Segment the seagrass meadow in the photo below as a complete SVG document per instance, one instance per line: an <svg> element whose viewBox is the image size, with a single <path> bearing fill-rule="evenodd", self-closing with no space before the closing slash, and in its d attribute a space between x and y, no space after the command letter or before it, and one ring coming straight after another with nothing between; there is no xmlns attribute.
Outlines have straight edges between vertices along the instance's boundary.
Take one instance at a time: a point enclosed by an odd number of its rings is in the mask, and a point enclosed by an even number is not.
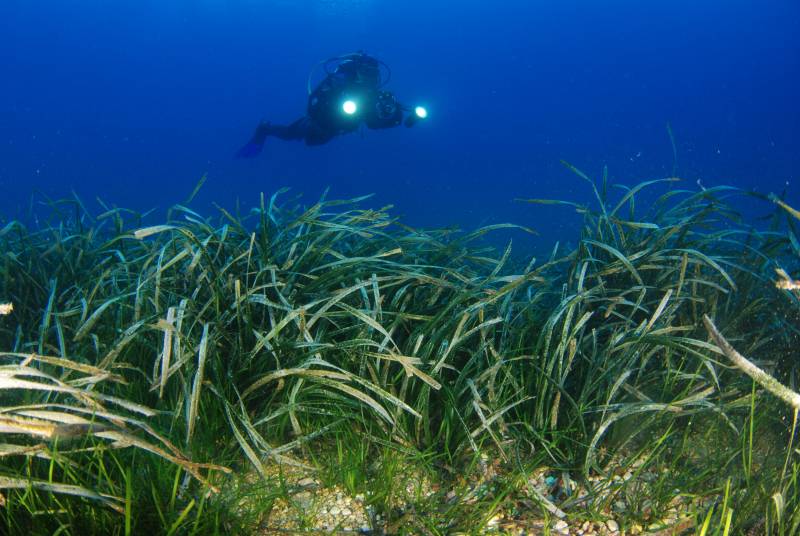
<svg viewBox="0 0 800 536"><path fill-rule="evenodd" d="M394 218L388 209L362 209L364 198L303 206L280 190L247 214L202 215L190 208L193 197L169 210L162 224L152 226L146 216L116 207L95 215L77 198L51 202L35 226L11 220L0 231L0 301L7 304L0 319L0 531L9 534L252 534L325 531L404 534L505 533L797 534L800 529L800 452L795 444L797 409L769 392L733 365L702 322L705 314L731 345L792 390L798 378L798 295L791 276L798 264L795 212L782 202L727 188L689 189L672 177L617 189L570 166L595 192L591 205L528 198L532 212L542 203L561 204L584 220L572 249L555 244L545 257L487 245L486 236L499 228L527 234L533 230L509 224L465 231L413 229ZM756 230L728 204L731 198L758 204L772 216ZM669 191L645 207L636 197L667 182ZM328 493L349 506L322 506L313 502Z"/></svg>

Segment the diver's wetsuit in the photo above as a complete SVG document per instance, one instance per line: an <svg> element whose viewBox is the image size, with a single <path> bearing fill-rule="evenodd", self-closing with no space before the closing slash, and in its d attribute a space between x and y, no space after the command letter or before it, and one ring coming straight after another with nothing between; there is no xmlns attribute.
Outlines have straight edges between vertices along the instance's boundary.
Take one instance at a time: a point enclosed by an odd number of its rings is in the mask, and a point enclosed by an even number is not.
<svg viewBox="0 0 800 536"><path fill-rule="evenodd" d="M287 126L271 125L266 126L267 136L274 136L286 140L304 140L307 145L319 145L327 142L337 135L354 131L358 128L360 121L359 116L349 116L341 112L341 104L349 98L357 99L362 105L366 105L368 115L379 91L380 77L378 61L366 55L357 55L339 65L333 73L329 73L325 78L309 95L307 106L307 115Z"/></svg>
<svg viewBox="0 0 800 536"><path fill-rule="evenodd" d="M263 133L263 138L271 136L284 140L305 140L306 145L321 145L331 140L336 134L322 128L307 116L305 116L288 125L273 125L269 123L263 123L258 127L258 131Z"/></svg>
<svg viewBox="0 0 800 536"><path fill-rule="evenodd" d="M333 72L329 73L309 95L306 115L288 125L275 125L268 122L261 122L249 143L236 154L242 158L258 155L267 137L272 136L284 140L302 140L308 145L320 145L326 143L338 135L355 131L362 123L372 130L395 127L403 122L403 107L396 100L392 93L381 89L380 61L362 53L346 56ZM358 103L359 113L349 115L342 112L342 105L347 99Z"/></svg>

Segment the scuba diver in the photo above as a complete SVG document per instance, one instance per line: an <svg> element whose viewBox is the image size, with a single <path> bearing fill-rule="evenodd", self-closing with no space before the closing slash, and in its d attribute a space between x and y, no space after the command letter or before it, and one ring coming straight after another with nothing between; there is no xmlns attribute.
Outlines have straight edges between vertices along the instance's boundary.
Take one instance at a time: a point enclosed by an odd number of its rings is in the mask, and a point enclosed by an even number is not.
<svg viewBox="0 0 800 536"><path fill-rule="evenodd" d="M362 52L357 52L322 61L310 73L308 81L308 99L306 115L288 125L277 125L263 121L259 124L250 140L235 155L240 158L256 157L261 151L266 139L271 136L284 140L303 140L308 146L325 144L338 135L356 131L362 124L371 129L382 129L395 127L403 123L408 128L427 116L427 111L421 105L412 109L399 103L391 92L383 89L390 79L390 70L385 63ZM326 77L311 91L311 79L321 66Z"/></svg>

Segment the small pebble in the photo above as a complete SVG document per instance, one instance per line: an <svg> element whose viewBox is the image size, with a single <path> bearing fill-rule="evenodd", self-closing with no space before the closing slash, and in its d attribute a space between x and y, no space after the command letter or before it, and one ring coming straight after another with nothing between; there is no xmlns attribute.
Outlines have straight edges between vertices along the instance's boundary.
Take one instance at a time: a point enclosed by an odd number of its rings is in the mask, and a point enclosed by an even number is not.
<svg viewBox="0 0 800 536"><path fill-rule="evenodd" d="M610 532L617 532L619 531L619 527L618 523L614 520L610 519L606 522L606 526Z"/></svg>
<svg viewBox="0 0 800 536"><path fill-rule="evenodd" d="M555 531L562 532L568 530L568 523L563 520L558 520L553 527Z"/></svg>
<svg viewBox="0 0 800 536"><path fill-rule="evenodd" d="M313 501L313 495L307 491L294 494L293 498L302 508L307 509L312 505Z"/></svg>

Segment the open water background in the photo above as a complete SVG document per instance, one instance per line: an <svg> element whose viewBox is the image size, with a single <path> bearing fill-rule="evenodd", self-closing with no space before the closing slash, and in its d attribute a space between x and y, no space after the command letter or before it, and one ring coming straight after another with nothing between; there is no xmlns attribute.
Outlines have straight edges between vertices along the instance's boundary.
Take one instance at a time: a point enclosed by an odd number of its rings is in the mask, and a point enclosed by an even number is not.
<svg viewBox="0 0 800 536"><path fill-rule="evenodd" d="M259 193L287 186L312 200L328 186L337 199L375 192L374 205L392 204L407 223L423 226L474 226L508 220L537 227L549 244L555 238L573 239L579 217L566 208L516 204L515 197L536 197L589 201L590 188L558 162L564 158L596 178L607 164L612 181L628 185L671 175L674 162L666 125L671 123L678 149L677 171L687 189L725 184L767 193L785 191L789 202L800 202L800 5L795 1L518 1L321 0L243 1L53 1L5 0L0 3L0 217L6 220L27 212L34 189L56 199L76 191L92 209L98 196L110 204L143 210L183 201L204 172L210 177L195 203L208 214L214 202L230 209L257 205ZM261 118L287 123L304 113L307 73L319 60L360 49L380 58L392 67L391 89L407 104L425 103L431 119L420 127L351 135L316 148L271 139L259 159L244 162L231 158ZM752 217L769 211L768 203L743 207Z"/></svg>

